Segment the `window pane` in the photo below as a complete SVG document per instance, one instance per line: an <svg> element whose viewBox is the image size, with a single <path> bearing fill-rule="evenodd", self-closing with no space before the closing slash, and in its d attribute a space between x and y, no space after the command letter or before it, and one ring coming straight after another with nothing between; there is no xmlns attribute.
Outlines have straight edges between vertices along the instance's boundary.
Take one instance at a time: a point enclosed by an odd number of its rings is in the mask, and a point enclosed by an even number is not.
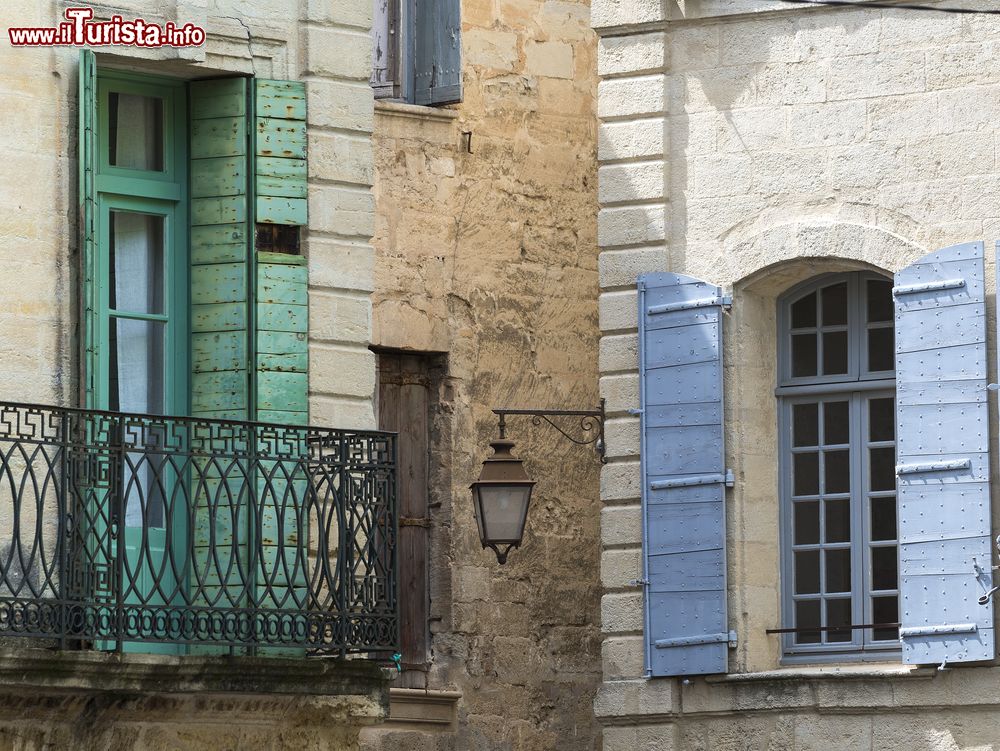
<svg viewBox="0 0 1000 751"><path fill-rule="evenodd" d="M795 627L799 629L820 626L820 601L816 600L795 602ZM795 635L795 643L800 644L810 644L819 643L821 639L821 631L798 631Z"/></svg>
<svg viewBox="0 0 1000 751"><path fill-rule="evenodd" d="M874 590L892 590L898 587L897 565L897 550L895 546L883 547L872 548L872 585Z"/></svg>
<svg viewBox="0 0 1000 751"><path fill-rule="evenodd" d="M822 289L822 326L847 325L847 282L842 282Z"/></svg>
<svg viewBox="0 0 1000 751"><path fill-rule="evenodd" d="M164 409L164 324L160 322L122 319L112 319L110 330L109 374L109 410L163 415Z"/></svg>
<svg viewBox="0 0 1000 751"><path fill-rule="evenodd" d="M794 544L798 545L811 544L818 544L820 540L819 501L809 501L794 503Z"/></svg>
<svg viewBox="0 0 1000 751"><path fill-rule="evenodd" d="M895 447L890 447L870 449L870 490L875 491L891 491L896 489L895 466Z"/></svg>
<svg viewBox="0 0 1000 751"><path fill-rule="evenodd" d="M845 401L824 402L824 443L828 445L847 444L849 440L849 402Z"/></svg>
<svg viewBox="0 0 1000 751"><path fill-rule="evenodd" d="M892 441L895 437L895 421L894 398L886 398L870 399L868 403L869 411L869 440L874 441Z"/></svg>
<svg viewBox="0 0 1000 751"><path fill-rule="evenodd" d="M827 615L827 626L852 626L851 603L851 598L839 598L826 601ZM852 642L852 629L845 629L826 632L826 642Z"/></svg>
<svg viewBox="0 0 1000 751"><path fill-rule="evenodd" d="M868 323L889 321L893 320L892 282L885 280L867 280L867 319Z"/></svg>
<svg viewBox="0 0 1000 751"><path fill-rule="evenodd" d="M163 130L163 100L159 98L116 92L111 92L109 98L109 165L130 169L162 172L164 163Z"/></svg>
<svg viewBox="0 0 1000 751"><path fill-rule="evenodd" d="M817 372L817 340L815 334L799 334L792 337L792 377L801 377L815 376Z"/></svg>
<svg viewBox="0 0 1000 751"><path fill-rule="evenodd" d="M868 370L873 372L894 370L895 365L894 340L894 328L888 327L868 330Z"/></svg>
<svg viewBox="0 0 1000 751"><path fill-rule="evenodd" d="M819 495L819 462L817 453L802 453L794 455L793 465L794 487L793 491L795 496L812 495Z"/></svg>
<svg viewBox="0 0 1000 751"><path fill-rule="evenodd" d="M896 595L872 598L873 623L899 623L898 608L898 599ZM899 640L898 627L874 629L873 636L875 640Z"/></svg>
<svg viewBox="0 0 1000 751"><path fill-rule="evenodd" d="M850 549L825 550L825 560L826 568L825 577L825 592L851 592L851 553Z"/></svg>
<svg viewBox="0 0 1000 751"><path fill-rule="evenodd" d="M819 551L796 551L795 556L795 594L811 594L820 592L820 582Z"/></svg>
<svg viewBox="0 0 1000 751"><path fill-rule="evenodd" d="M845 374L848 372L848 334L845 330L838 332L828 332L823 334L823 375Z"/></svg>
<svg viewBox="0 0 1000 751"><path fill-rule="evenodd" d="M136 313L163 313L164 245L164 217L113 210L110 214L109 263L109 307L113 310Z"/></svg>
<svg viewBox="0 0 1000 751"><path fill-rule="evenodd" d="M875 541L896 539L897 532L896 517L896 498L891 497L887 498L871 498L871 538Z"/></svg>
<svg viewBox="0 0 1000 751"><path fill-rule="evenodd" d="M825 542L829 543L844 542L849 542L851 538L850 521L850 499L824 501L825 513Z"/></svg>
<svg viewBox="0 0 1000 751"><path fill-rule="evenodd" d="M792 406L793 418L793 445L797 447L818 445L818 403L808 403L806 404L796 404Z"/></svg>
<svg viewBox="0 0 1000 751"><path fill-rule="evenodd" d="M806 328L815 327L817 323L816 314L816 294L815 291L791 305L791 324L792 328Z"/></svg>
<svg viewBox="0 0 1000 751"><path fill-rule="evenodd" d="M824 453L824 492L828 494L850 492L850 456L847 450L829 451Z"/></svg>

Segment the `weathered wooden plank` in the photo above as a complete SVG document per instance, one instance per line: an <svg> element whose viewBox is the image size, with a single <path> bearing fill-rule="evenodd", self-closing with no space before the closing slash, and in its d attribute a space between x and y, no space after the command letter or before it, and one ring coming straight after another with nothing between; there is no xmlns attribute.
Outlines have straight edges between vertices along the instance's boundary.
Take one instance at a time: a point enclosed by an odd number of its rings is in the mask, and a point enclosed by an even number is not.
<svg viewBox="0 0 1000 751"><path fill-rule="evenodd" d="M303 226L308 225L308 201L303 198L292 198L272 196L256 196L256 217L258 223L281 224Z"/></svg>
<svg viewBox="0 0 1000 751"><path fill-rule="evenodd" d="M286 410L270 410L258 409L257 418L259 422L279 424L283 425L306 426L309 422L307 412L294 412Z"/></svg>
<svg viewBox="0 0 1000 751"><path fill-rule="evenodd" d="M223 304L197 305L192 305L192 332L206 332L240 330L247 330L247 313L245 305L238 303L221 303Z"/></svg>
<svg viewBox="0 0 1000 751"><path fill-rule="evenodd" d="M294 265L258 264L258 274L257 289L258 301L262 303L276 303L296 305L308 305L308 267Z"/></svg>
<svg viewBox="0 0 1000 751"><path fill-rule="evenodd" d="M196 198L244 195L247 190L246 159L242 156L232 156L191 160L191 197Z"/></svg>
<svg viewBox="0 0 1000 751"><path fill-rule="evenodd" d="M206 225L193 226L191 230L191 252L192 266L207 263L238 262L245 261L247 257L247 248L245 224L234 224Z"/></svg>
<svg viewBox="0 0 1000 751"><path fill-rule="evenodd" d="M301 266L308 266L308 260L303 256L284 253L265 251L256 251L257 263L266 264L288 265Z"/></svg>
<svg viewBox="0 0 1000 751"><path fill-rule="evenodd" d="M308 412L308 373L300 373L261 371L257 375L257 407L261 410L285 410L297 412Z"/></svg>
<svg viewBox="0 0 1000 751"><path fill-rule="evenodd" d="M260 371L289 372L295 372L304 373L308 372L308 363L309 361L307 352L299 353L271 354L257 354L256 369Z"/></svg>
<svg viewBox="0 0 1000 751"><path fill-rule="evenodd" d="M256 195L261 195L299 198L306 198L308 189L307 163L305 159L299 159L268 157L257 157L255 169L256 177Z"/></svg>
<svg viewBox="0 0 1000 751"><path fill-rule="evenodd" d="M273 331L287 331L308 334L308 306L265 303L258 303L257 308L257 325L259 329L265 329Z"/></svg>
<svg viewBox="0 0 1000 751"><path fill-rule="evenodd" d="M235 370L247 367L247 339L245 331L225 331L223 332L193 333L191 337L192 365L194 372L209 372L219 370Z"/></svg>
<svg viewBox="0 0 1000 751"><path fill-rule="evenodd" d="M191 282L191 300L193 305L207 305L211 304L241 302L246 300L247 293L246 274L245 264L239 263L201 265L193 270Z"/></svg>
<svg viewBox="0 0 1000 751"><path fill-rule="evenodd" d="M241 196L228 197L196 198L191 201L191 219L193 225L210 225L244 223L247 218L247 200Z"/></svg>
<svg viewBox="0 0 1000 751"><path fill-rule="evenodd" d="M191 96L190 111L192 120L199 120L229 116L236 117L246 114L246 78L230 78L206 81L194 81L191 85Z"/></svg>
<svg viewBox="0 0 1000 751"><path fill-rule="evenodd" d="M257 115L263 117L273 117L292 120L306 120L306 88L304 83L299 81L255 79L256 109Z"/></svg>
<svg viewBox="0 0 1000 751"><path fill-rule="evenodd" d="M244 131L245 117L220 117L211 119L193 121L191 131L191 159L198 159L241 155L246 154L246 135Z"/></svg>
<svg viewBox="0 0 1000 751"><path fill-rule="evenodd" d="M274 118L258 117L256 121L256 156L302 159L306 158L307 147L306 126L305 122Z"/></svg>
<svg viewBox="0 0 1000 751"><path fill-rule="evenodd" d="M216 409L207 407L202 409L192 409L192 416L198 418L202 418L222 420L246 420L246 412L242 409Z"/></svg>
<svg viewBox="0 0 1000 751"><path fill-rule="evenodd" d="M246 419L247 400L245 392L232 391L226 392L200 392L195 390L192 396L192 409L195 413L202 414L213 413L217 419ZM223 418L218 414L221 412L236 416Z"/></svg>
<svg viewBox="0 0 1000 751"><path fill-rule="evenodd" d="M232 394L246 388L247 373L245 369L225 371L215 371L192 374L192 387L195 392L201 394Z"/></svg>

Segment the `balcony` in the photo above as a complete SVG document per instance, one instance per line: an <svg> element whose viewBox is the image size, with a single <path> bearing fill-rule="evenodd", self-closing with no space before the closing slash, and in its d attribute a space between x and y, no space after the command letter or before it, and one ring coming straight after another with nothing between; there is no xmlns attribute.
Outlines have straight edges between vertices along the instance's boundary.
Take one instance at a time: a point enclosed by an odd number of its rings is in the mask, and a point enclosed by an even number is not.
<svg viewBox="0 0 1000 751"><path fill-rule="evenodd" d="M119 652L287 657L356 655L383 660L396 651L398 639L396 531L395 436L391 434L182 417L162 417L0 402L0 636L44 640L45 646Z"/></svg>

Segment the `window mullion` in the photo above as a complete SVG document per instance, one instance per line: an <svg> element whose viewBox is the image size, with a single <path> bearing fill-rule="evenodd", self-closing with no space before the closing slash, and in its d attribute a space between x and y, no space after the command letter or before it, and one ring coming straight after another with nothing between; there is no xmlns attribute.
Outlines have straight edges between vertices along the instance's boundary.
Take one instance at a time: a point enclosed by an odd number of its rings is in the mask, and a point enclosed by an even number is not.
<svg viewBox="0 0 1000 751"><path fill-rule="evenodd" d="M869 623L868 580L867 554L868 546L865 515L866 509L865 498L866 476L865 446L866 424L864 405L865 401L865 393L855 392L851 397L851 407L852 421L851 429L852 451L851 463L852 533L852 561L855 567L852 573L852 581L854 586L853 611L856 623ZM868 641L868 629L855 631L859 648L864 648Z"/></svg>

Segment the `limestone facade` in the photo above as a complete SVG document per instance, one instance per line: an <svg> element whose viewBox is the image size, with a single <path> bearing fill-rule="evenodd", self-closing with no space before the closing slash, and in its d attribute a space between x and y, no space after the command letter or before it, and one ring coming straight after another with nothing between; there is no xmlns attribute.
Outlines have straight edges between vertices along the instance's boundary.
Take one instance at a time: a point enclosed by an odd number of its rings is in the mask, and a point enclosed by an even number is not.
<svg viewBox="0 0 1000 751"><path fill-rule="evenodd" d="M430 658L425 670L404 674L398 686L454 697L456 721L443 726L398 721L364 732L370 749L508 750L597 749L599 734L590 706L599 681L598 462L592 448L573 445L545 425L533 426L529 418L510 418L507 430L536 485L523 546L502 566L479 544L469 489L498 430L492 407L593 409L597 404L596 124L594 120L596 38L588 24L588 3L571 0L462 0L463 101L435 109L382 101L375 103L375 275L373 345L378 349L441 356L445 364L437 384L431 419L430 574ZM408 705L392 707L412 719L415 698L397 693Z"/></svg>
<svg viewBox="0 0 1000 751"><path fill-rule="evenodd" d="M805 8L771 0L710 0L665 3L595 0L590 20L598 33L598 106L601 394L608 400L609 463L601 474L603 683L595 707L607 749L961 749L987 746L996 740L994 692L974 687L995 681L1000 667L957 667L939 674L898 665L781 667L780 643L764 630L780 624L776 372L776 297L795 283L823 272L868 269L891 273L939 247L982 238L990 249L999 229L1000 167L996 160L1000 90L994 51L1000 32L998 17L896 9ZM643 597L636 583L642 572L638 419L628 411L638 407L636 276L645 271L676 271L722 285L734 294L725 325L726 464L735 470L736 484L727 494L728 610L739 645L730 651L729 676L687 681L643 678ZM958 0L946 5L977 10L982 4ZM996 380L991 333L990 379Z"/></svg>

